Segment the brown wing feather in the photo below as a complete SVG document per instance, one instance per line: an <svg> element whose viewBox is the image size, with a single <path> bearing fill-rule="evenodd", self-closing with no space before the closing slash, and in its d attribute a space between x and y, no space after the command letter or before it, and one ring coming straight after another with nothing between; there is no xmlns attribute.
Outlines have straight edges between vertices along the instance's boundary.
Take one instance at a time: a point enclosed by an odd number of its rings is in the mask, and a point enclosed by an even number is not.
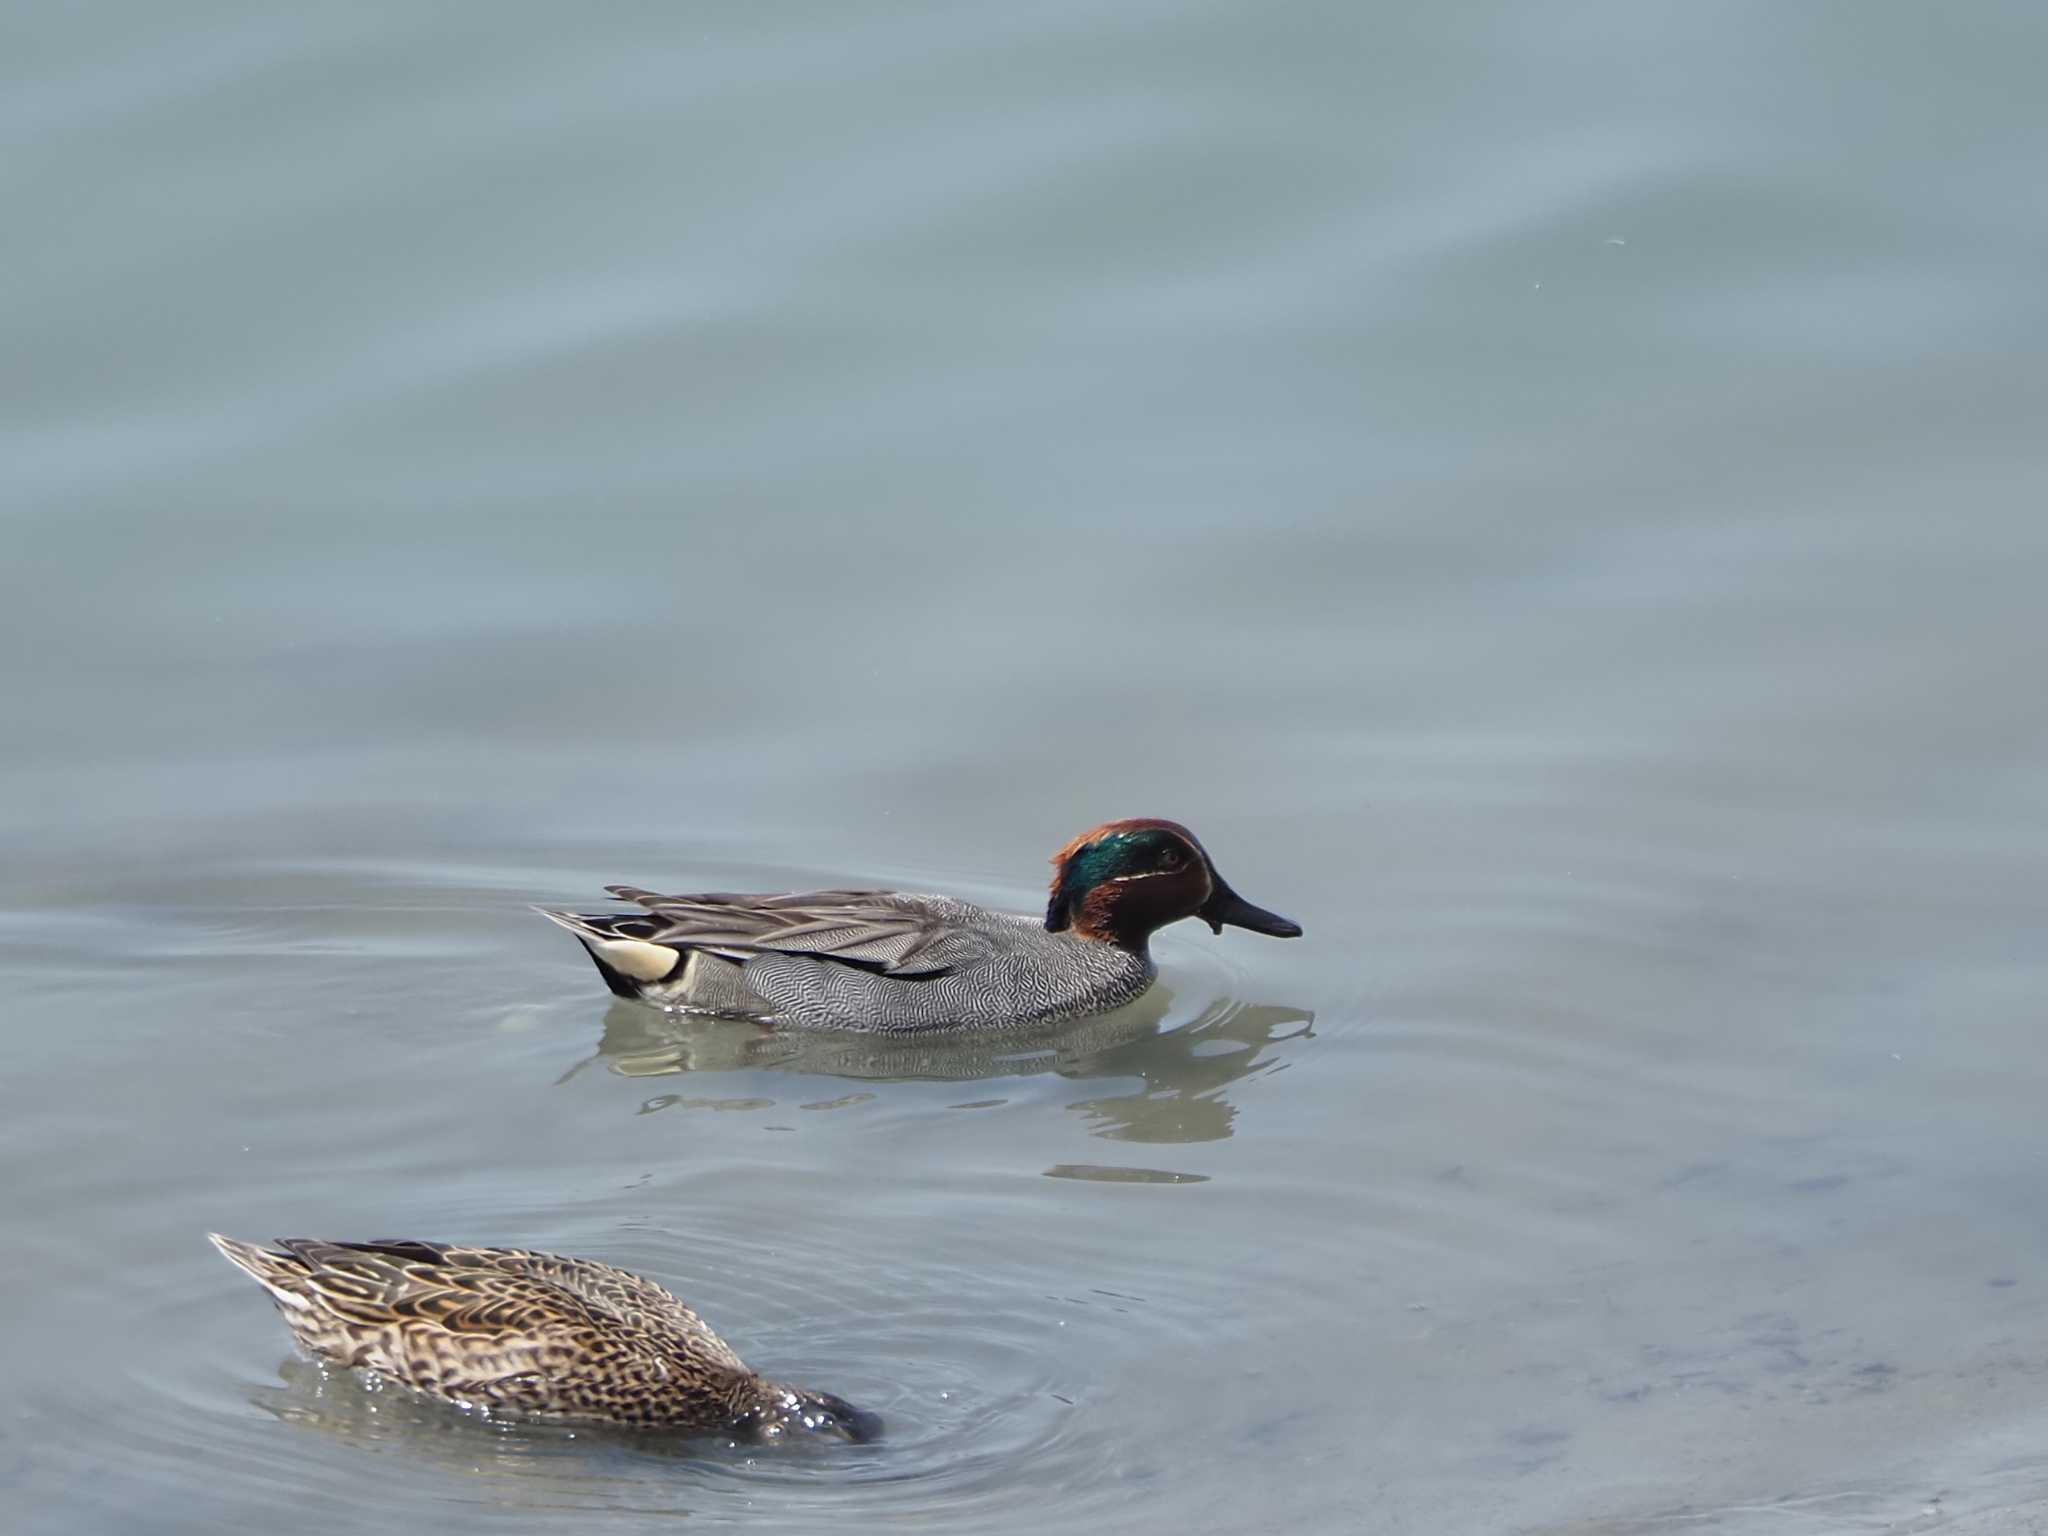
<svg viewBox="0 0 2048 1536"><path fill-rule="evenodd" d="M335 1316L366 1324L415 1320L450 1333L498 1336L617 1325L697 1355L708 1364L744 1371L744 1363L697 1314L666 1289L639 1276L597 1262L532 1251L431 1244L412 1240L381 1240L359 1244L285 1238L279 1244L307 1267L302 1287Z"/></svg>
<svg viewBox="0 0 2048 1536"><path fill-rule="evenodd" d="M610 886L610 894L644 907L661 922L634 932L635 937L680 948L703 950L738 962L763 953L797 954L864 965L905 979L943 975L988 958L996 947L986 935L950 922L918 899L886 891L828 890L763 895L723 893L667 895L631 886Z"/></svg>
<svg viewBox="0 0 2048 1536"><path fill-rule="evenodd" d="M448 1333L490 1335L538 1331L560 1325L588 1327L604 1319L580 1297L548 1282L513 1273L405 1258L371 1247L301 1239L283 1239L280 1244L307 1267L301 1290L332 1315L363 1324L418 1321Z"/></svg>
<svg viewBox="0 0 2048 1536"><path fill-rule="evenodd" d="M599 1313L638 1329L687 1337L707 1360L744 1371L744 1363L701 1317L667 1289L646 1278L597 1261L517 1249L448 1247L440 1249L442 1263L528 1277L571 1293Z"/></svg>

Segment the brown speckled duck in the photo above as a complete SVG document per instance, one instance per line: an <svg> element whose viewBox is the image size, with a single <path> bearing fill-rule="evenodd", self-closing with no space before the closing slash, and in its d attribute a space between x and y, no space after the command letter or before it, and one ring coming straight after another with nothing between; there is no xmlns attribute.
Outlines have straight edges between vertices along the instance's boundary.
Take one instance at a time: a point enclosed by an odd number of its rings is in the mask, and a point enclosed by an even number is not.
<svg viewBox="0 0 2048 1536"><path fill-rule="evenodd" d="M419 1392L490 1410L707 1433L763 1442L805 1432L863 1443L880 1435L880 1420L829 1394L785 1386L758 1378L700 1317L660 1285L602 1263L529 1251L396 1240L357 1243L282 1238L277 1252L210 1233L219 1252L265 1287L300 1345L332 1364L375 1371Z"/></svg>
<svg viewBox="0 0 2048 1536"><path fill-rule="evenodd" d="M1301 927L1236 895L1190 830L1169 820L1142 818L1108 822L1076 837L1054 856L1055 873L1044 919L996 911L942 896L873 890L826 890L774 895L704 894L671 896L624 885L607 889L645 910L623 914L583 914L537 909L580 939L612 992L676 1009L733 1016L777 1025L881 1033L1015 1029L1106 1011L1138 998L1158 975L1148 949L1151 934L1173 921L1197 916L1219 934L1226 924L1277 937L1299 937Z"/></svg>

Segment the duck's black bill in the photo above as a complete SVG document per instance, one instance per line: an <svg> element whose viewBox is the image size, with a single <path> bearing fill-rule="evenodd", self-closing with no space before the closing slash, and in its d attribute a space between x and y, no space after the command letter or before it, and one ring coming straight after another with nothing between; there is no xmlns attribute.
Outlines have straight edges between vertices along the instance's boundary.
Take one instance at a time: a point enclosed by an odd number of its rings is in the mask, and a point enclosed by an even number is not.
<svg viewBox="0 0 2048 1536"><path fill-rule="evenodd" d="M1302 936L1303 929L1297 923L1245 901L1219 879L1212 897L1199 911L1198 915L1220 934L1222 926L1226 924L1275 937L1290 938Z"/></svg>

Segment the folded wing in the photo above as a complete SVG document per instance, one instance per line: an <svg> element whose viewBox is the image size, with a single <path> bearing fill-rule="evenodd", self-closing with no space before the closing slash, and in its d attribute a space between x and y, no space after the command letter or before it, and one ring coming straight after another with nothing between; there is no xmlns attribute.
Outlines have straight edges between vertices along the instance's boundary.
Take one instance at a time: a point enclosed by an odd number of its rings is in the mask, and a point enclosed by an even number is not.
<svg viewBox="0 0 2048 1536"><path fill-rule="evenodd" d="M611 886L610 894L645 908L650 917L617 919L611 933L682 949L695 949L738 962L763 954L803 955L848 964L893 977L920 979L950 974L990 958L995 946L987 934L952 922L925 899L885 891L829 890L767 895L717 893L666 895L630 886Z"/></svg>

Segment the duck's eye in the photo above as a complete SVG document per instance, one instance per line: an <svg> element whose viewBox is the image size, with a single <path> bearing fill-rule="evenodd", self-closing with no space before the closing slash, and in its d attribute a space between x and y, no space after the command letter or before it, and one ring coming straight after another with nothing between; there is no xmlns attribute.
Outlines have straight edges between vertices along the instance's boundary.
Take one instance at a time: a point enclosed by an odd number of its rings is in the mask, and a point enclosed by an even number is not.
<svg viewBox="0 0 2048 1536"><path fill-rule="evenodd" d="M1164 870L1172 870L1181 867L1185 861L1185 854L1177 847L1169 845L1162 850L1158 858L1158 867Z"/></svg>

